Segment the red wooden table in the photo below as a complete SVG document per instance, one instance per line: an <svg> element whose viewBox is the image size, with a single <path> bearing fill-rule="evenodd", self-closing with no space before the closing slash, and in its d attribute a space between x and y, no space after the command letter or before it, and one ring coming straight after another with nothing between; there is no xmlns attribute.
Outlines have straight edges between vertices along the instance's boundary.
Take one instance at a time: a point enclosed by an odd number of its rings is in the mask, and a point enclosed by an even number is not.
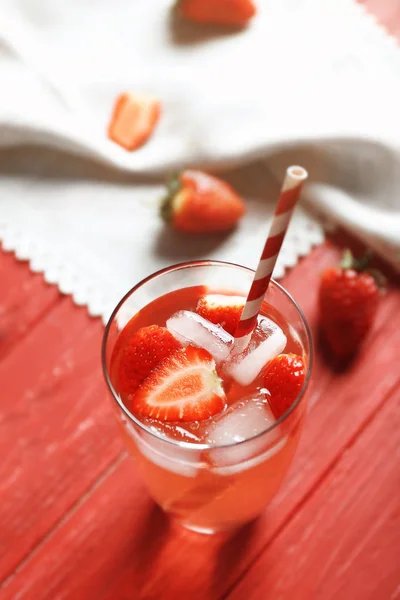
<svg viewBox="0 0 400 600"><path fill-rule="evenodd" d="M262 518L231 538L201 536L170 526L161 512L153 505L119 439L100 368L99 351L103 328L99 319L90 318L84 308L79 308L10 254L0 251L1 302L0 309L0 379L1 383L0 442L0 599L56 600L62 599L234 600L289 599L394 600L400 597L400 472L398 458L400 435L398 350L400 342L400 292L393 276L373 330L359 357L346 371L335 371L317 351L308 419L298 453L283 489ZM337 258L341 242L331 239L304 258L282 281L300 302L316 336L317 332L315 287L321 270ZM396 0L367 0L368 6L400 40L400 3Z"/></svg>

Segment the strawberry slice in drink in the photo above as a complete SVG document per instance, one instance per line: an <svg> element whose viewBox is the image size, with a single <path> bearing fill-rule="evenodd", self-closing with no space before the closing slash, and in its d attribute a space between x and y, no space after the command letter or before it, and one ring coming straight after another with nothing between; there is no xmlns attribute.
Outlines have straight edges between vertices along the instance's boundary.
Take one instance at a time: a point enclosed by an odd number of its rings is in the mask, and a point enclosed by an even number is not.
<svg viewBox="0 0 400 600"><path fill-rule="evenodd" d="M268 392L268 401L274 415L278 419L290 408L300 393L305 381L305 367L303 359L299 356L292 353L278 355L269 362L264 372L264 385Z"/></svg>
<svg viewBox="0 0 400 600"><path fill-rule="evenodd" d="M143 382L132 398L132 410L138 417L149 417L164 421L198 421L206 419L222 411L226 405L226 399L224 391L216 371L216 363L210 354L206 350L189 345L172 353L157 366Z"/></svg>
<svg viewBox="0 0 400 600"><path fill-rule="evenodd" d="M226 331L232 335L234 334L242 314L245 302L245 298L241 296L233 296L218 294L208 294L199 299L196 309L197 313L212 323L220 325Z"/></svg>
<svg viewBox="0 0 400 600"><path fill-rule="evenodd" d="M142 327L132 335L126 345L121 352L119 362L118 377L120 393L126 396L133 394L142 382L162 360L174 351L182 346L171 334L166 328L155 325L151 325L146 327Z"/></svg>

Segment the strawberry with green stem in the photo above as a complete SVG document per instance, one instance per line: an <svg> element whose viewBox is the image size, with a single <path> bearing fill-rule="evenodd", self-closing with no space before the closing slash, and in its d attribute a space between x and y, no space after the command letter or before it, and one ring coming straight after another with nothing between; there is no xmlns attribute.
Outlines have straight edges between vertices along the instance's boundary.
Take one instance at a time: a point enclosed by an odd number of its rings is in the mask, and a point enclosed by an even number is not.
<svg viewBox="0 0 400 600"><path fill-rule="evenodd" d="M331 351L338 359L346 359L355 354L366 337L374 322L379 302L380 293L384 288L385 280L379 271L368 268L372 253L368 252L358 260L354 258L350 250L345 250L340 266L327 268L322 275L319 292L319 307L321 332Z"/></svg>
<svg viewBox="0 0 400 600"><path fill-rule="evenodd" d="M185 170L177 176L170 179L168 186L168 193L161 207L161 214L164 220L177 230L189 233L208 233L225 231L233 228L245 213L245 205L241 198L227 182L198 170Z"/></svg>

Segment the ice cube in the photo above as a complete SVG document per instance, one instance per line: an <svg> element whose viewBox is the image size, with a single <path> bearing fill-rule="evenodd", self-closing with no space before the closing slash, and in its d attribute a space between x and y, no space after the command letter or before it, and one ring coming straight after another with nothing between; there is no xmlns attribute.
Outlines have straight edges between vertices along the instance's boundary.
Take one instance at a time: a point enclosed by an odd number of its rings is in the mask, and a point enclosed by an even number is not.
<svg viewBox="0 0 400 600"><path fill-rule="evenodd" d="M286 442L279 427L276 427L264 436L254 437L270 428L276 421L265 398L265 391L261 390L260 396L242 401L233 406L216 420L208 432L207 444L218 446L211 454L215 466L214 471L221 475L230 475L247 469L267 459L278 451ZM222 446L237 444L228 448Z"/></svg>
<svg viewBox="0 0 400 600"><path fill-rule="evenodd" d="M266 318L260 318L258 325L253 335L247 350L243 353L235 356L231 364L227 366L227 371L237 383L244 386L249 385L258 375L262 369L267 363L284 350L287 342L286 336L277 324L271 320Z"/></svg>
<svg viewBox="0 0 400 600"><path fill-rule="evenodd" d="M234 338L221 327L210 322L196 313L185 310L181 310L166 321L167 328L176 339L184 345L193 344L207 350L213 357L217 363L221 362L227 359L233 346Z"/></svg>
<svg viewBox="0 0 400 600"><path fill-rule="evenodd" d="M276 437L274 441L263 449L258 454L252 453L252 457L233 464L229 460L229 451L225 449L225 461L223 457L222 460L220 452L215 468L214 466L213 471L217 475L225 477L235 475L236 475L269 460L281 450L283 449L287 442L288 438L285 436L283 437Z"/></svg>
<svg viewBox="0 0 400 600"><path fill-rule="evenodd" d="M173 443L162 431L154 427L149 427L157 435L153 435L137 430L133 424L123 420L123 425L126 429L128 434L132 439L136 446L138 451L151 462L161 468L176 474L186 477L196 477L198 471L201 466L201 453L197 450L184 447L177 443Z"/></svg>
<svg viewBox="0 0 400 600"><path fill-rule="evenodd" d="M247 400L238 402L215 420L208 434L207 443L219 446L228 445L247 440L264 431L275 423L275 419L269 406L266 400L256 398L252 398Z"/></svg>

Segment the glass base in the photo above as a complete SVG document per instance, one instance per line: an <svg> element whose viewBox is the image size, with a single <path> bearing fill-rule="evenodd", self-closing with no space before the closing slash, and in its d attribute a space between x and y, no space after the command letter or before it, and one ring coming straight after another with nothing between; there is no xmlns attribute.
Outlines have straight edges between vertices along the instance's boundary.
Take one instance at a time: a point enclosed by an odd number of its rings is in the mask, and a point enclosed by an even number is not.
<svg viewBox="0 0 400 600"><path fill-rule="evenodd" d="M240 522L237 521L229 523L224 523L219 526L210 527L190 523L178 517L170 515L170 518L175 525L190 531L204 535L215 535L230 536L235 535L239 532L245 531L251 529L258 520L260 516L264 511L260 512L244 521Z"/></svg>
<svg viewBox="0 0 400 600"><path fill-rule="evenodd" d="M199 526L182 521L176 518L173 519L175 523L181 527L190 531L204 535L231 535L252 523L252 522L259 517L254 517L254 519L240 523L234 523L227 525L219 527L207 527Z"/></svg>
<svg viewBox="0 0 400 600"><path fill-rule="evenodd" d="M197 526L184 523L178 521L178 523L186 529L187 529L193 532L205 535L211 535L219 533L226 531L227 530L223 530L210 528L197 527Z"/></svg>

